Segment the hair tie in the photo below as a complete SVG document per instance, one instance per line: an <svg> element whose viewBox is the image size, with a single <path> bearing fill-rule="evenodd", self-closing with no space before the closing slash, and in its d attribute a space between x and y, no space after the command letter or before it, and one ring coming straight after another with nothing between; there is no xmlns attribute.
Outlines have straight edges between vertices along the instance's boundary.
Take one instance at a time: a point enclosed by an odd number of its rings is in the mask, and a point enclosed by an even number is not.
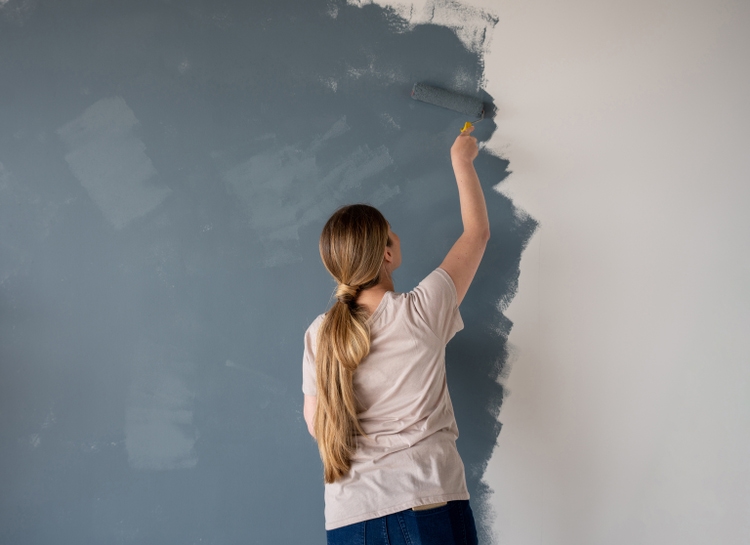
<svg viewBox="0 0 750 545"><path fill-rule="evenodd" d="M337 286L336 297L338 301L347 305L353 302L360 289L361 288L348 285L348 284L341 283Z"/></svg>

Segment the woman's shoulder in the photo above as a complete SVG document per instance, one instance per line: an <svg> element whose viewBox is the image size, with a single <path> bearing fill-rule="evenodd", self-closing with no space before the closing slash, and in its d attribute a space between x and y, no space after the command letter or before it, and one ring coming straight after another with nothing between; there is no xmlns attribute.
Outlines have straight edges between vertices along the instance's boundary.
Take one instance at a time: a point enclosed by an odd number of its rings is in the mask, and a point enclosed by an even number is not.
<svg viewBox="0 0 750 545"><path fill-rule="evenodd" d="M325 313L319 315L311 322L306 331L306 334L314 334L319 328L321 324L325 317Z"/></svg>
<svg viewBox="0 0 750 545"><path fill-rule="evenodd" d="M437 267L421 280L417 286L406 295L410 297L417 297L424 296L425 292L431 293L436 292L444 294L450 297L452 295L455 297L456 288L452 278L444 269Z"/></svg>
<svg viewBox="0 0 750 545"><path fill-rule="evenodd" d="M413 315L435 333L437 337L447 343L455 333L463 328L463 324L458 307L455 284L449 274L444 270L438 267L425 277L409 294L409 307Z"/></svg>

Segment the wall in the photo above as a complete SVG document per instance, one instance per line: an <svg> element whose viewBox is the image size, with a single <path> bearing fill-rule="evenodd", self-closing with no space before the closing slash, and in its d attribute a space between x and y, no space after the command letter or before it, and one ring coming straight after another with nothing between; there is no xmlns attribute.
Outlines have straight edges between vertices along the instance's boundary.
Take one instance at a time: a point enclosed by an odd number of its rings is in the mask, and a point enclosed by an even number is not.
<svg viewBox="0 0 750 545"><path fill-rule="evenodd" d="M459 225L445 150L462 119L408 101L412 82L425 80L474 94L482 86L499 115L477 131L488 143L479 161L493 220L493 245L464 306L467 329L449 347L449 375L474 506L485 542L508 543L746 543L750 535L748 360L747 164L749 12L742 2L529 2L477 0L392 4L389 12L366 2L256 2L112 3L0 1L0 280L0 542L20 543L323 542L320 469L315 448L303 430L299 386L300 332L326 306L332 287L316 257L315 238L326 215L343 201L368 200L381 206L402 237L406 258L396 286L407 290L439 260Z"/></svg>
<svg viewBox="0 0 750 545"><path fill-rule="evenodd" d="M32 543L323 543L323 485L318 452L302 420L301 365L303 331L328 305L334 287L317 256L317 239L326 217L342 203L364 201L380 206L401 238L405 262L395 277L397 289L406 291L437 266L460 231L460 213L447 150L466 118L410 99L413 82L423 81L480 96L491 106L492 97L482 91L484 50L496 17L458 5L436 4L447 23L415 26L392 10L328 1L173 1L1 0L0 5L0 465L0 543ZM491 187L507 177L507 162L486 148L476 162L487 194L494 235L472 291L461 306L467 329L449 346L447 374L461 434L459 442L483 542L489 542L493 509L491 492L482 478L501 428L497 420L504 388L494 380L505 364L509 322L498 312L497 301L508 302L516 291L520 256L537 223ZM486 142L497 126L488 118L477 127L477 135Z"/></svg>
<svg viewBox="0 0 750 545"><path fill-rule="evenodd" d="M505 383L509 392L499 417L504 426L485 478L495 492L495 531L501 544L740 544L750 542L750 352L746 332L750 323L749 241L750 170L746 158L750 143L750 62L750 11L744 2L554 2L476 2L493 8L500 18L486 60L487 90L497 98L498 128L491 145L509 159L512 175L499 188L541 223L522 260L519 293L506 313L514 324L510 339L516 359Z"/></svg>
<svg viewBox="0 0 750 545"><path fill-rule="evenodd" d="M748 220L750 124L750 9L745 1L632 2L473 0L464 3L462 11L485 10L498 17L484 55L486 90L496 98L498 127L488 147L509 160L512 174L497 188L541 223L523 256L518 294L505 313L511 319L510 358L501 377L507 395L498 418L504 427L484 478L493 490L494 531L498 544L743 543L750 542L750 350L747 339L750 305ZM414 22L435 20L459 28L462 17L446 9L452 4L422 2L389 3Z"/></svg>

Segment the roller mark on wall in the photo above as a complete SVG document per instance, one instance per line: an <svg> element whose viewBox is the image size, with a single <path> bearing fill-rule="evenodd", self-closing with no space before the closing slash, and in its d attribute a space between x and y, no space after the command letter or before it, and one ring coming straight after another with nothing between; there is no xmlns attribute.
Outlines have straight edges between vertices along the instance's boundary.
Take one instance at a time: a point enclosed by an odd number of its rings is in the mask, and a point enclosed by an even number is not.
<svg viewBox="0 0 750 545"><path fill-rule="evenodd" d="M333 77L322 77L318 79L324 86L330 90L335 93L338 89L338 80Z"/></svg>
<svg viewBox="0 0 750 545"><path fill-rule="evenodd" d="M134 113L121 97L100 99L84 111L82 115L60 128L57 132L69 151L64 157L71 171L80 182L98 208L115 229L122 229L131 222L156 208L172 190L158 182L158 174L145 150L145 144L135 136L134 130L138 123Z"/></svg>
<svg viewBox="0 0 750 545"><path fill-rule="evenodd" d="M433 0L399 1L377 0L346 0L349 5L361 7L371 4L377 4L388 8L400 17L391 18L391 30L399 32L407 32L422 24L431 24L443 26L452 30L468 50L477 53L484 53L489 45L492 29L500 20L492 14L479 8L468 6L454 0Z"/></svg>
<svg viewBox="0 0 750 545"><path fill-rule="evenodd" d="M367 201L370 204L376 207L380 207L383 204L401 193L400 186L389 186L384 184L377 188L372 194Z"/></svg>
<svg viewBox="0 0 750 545"><path fill-rule="evenodd" d="M333 19L337 19L339 12L339 8L335 3L331 2L328 3L326 11L327 15Z"/></svg>
<svg viewBox="0 0 750 545"><path fill-rule="evenodd" d="M23 26L37 8L38 0L0 0L0 14L2 14L6 20L18 26Z"/></svg>
<svg viewBox="0 0 750 545"><path fill-rule="evenodd" d="M324 135L314 138L306 150L288 145L280 147L274 146L225 171L223 178L241 202L248 215L250 225L263 241L281 242L298 241L299 229L324 218L330 213L330 202L347 199L347 193L360 187L364 181L373 178L393 164L393 159L385 145L371 150L367 145L359 146L336 164L324 171L317 163L316 154L326 142L344 134L350 129L345 118L340 118ZM266 266L274 266L295 260L294 253L287 245L267 244ZM398 189L391 188L377 192L379 205L398 193Z"/></svg>
<svg viewBox="0 0 750 545"><path fill-rule="evenodd" d="M310 150L313 153L317 152L324 143L333 138L339 137L349 131L351 128L346 122L346 116L342 116L339 120L335 122L327 132L320 137L313 140Z"/></svg>
<svg viewBox="0 0 750 545"><path fill-rule="evenodd" d="M125 423L125 444L130 466L136 469L151 470L184 469L194 467L198 460L194 447L198 434L193 425L193 404L194 394L187 384L187 380L192 374L193 365L176 350L146 341L138 344L135 352L133 377L131 385Z"/></svg>
<svg viewBox="0 0 750 545"><path fill-rule="evenodd" d="M385 128L395 130L401 130L401 126L399 122L398 123L391 114L387 113L383 113L379 115L380 122Z"/></svg>

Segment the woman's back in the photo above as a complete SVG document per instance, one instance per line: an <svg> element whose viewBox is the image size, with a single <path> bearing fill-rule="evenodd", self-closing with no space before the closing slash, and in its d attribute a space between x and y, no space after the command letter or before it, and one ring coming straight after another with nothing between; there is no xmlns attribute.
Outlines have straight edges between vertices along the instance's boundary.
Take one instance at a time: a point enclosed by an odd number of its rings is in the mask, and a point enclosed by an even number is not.
<svg viewBox="0 0 750 545"><path fill-rule="evenodd" d="M331 529L421 505L469 498L462 463L455 446L458 434L445 376L445 345L463 326L456 302L455 288L449 275L443 269L436 269L408 294L387 293L370 318L371 352L359 365L353 376L355 394L360 405L359 420L366 436L357 436L357 447L349 474L333 483L326 484L326 529ZM315 395L315 341L323 315L313 322L306 334L303 381L305 395Z"/></svg>

